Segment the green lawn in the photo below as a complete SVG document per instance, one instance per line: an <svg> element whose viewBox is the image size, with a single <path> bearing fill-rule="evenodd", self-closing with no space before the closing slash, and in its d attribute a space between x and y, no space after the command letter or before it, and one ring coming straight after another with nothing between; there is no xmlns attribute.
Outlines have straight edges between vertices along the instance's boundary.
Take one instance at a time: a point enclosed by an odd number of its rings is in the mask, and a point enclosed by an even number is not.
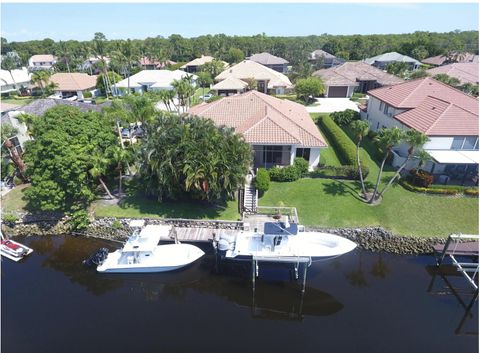
<svg viewBox="0 0 480 353"><path fill-rule="evenodd" d="M381 204L376 206L371 206L359 200L357 196L359 188L355 182L323 179L302 179L295 182L285 183L273 182L270 188L260 200L260 205L269 206L275 206L280 200L287 206L293 206L297 208L300 220L304 225L331 227L351 227L380 226L397 234L421 236L445 236L451 233L471 233L478 234L478 198L450 197L418 194L404 190L401 186L396 186L387 191Z"/></svg>
<svg viewBox="0 0 480 353"><path fill-rule="evenodd" d="M25 185L20 185L16 187L12 190L8 192L5 196L1 198L1 207L2 213L21 212L25 212L26 202L23 198L23 190L30 184L23 184Z"/></svg>
<svg viewBox="0 0 480 353"><path fill-rule="evenodd" d="M0 102L10 104L22 106L30 103L35 99L31 98L16 99L14 98L2 98Z"/></svg>
<svg viewBox="0 0 480 353"><path fill-rule="evenodd" d="M225 206L212 206L204 203L196 202L165 202L161 203L157 201L143 198L139 196L129 196L118 205L108 205L101 201L95 202L92 206L94 212L97 217L131 217L135 218L144 217L159 218L163 217L168 218L182 218L205 219L239 220L239 215L236 201L229 201Z"/></svg>

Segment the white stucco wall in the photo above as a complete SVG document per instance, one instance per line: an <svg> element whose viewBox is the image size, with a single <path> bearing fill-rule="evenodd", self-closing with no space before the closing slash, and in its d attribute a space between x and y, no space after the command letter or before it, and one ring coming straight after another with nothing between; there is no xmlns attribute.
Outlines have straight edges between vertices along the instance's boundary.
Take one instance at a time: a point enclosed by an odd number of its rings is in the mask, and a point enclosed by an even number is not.
<svg viewBox="0 0 480 353"><path fill-rule="evenodd" d="M439 149L443 150L452 148L451 147L454 139L453 137L430 137L429 141L424 145L424 149L430 149L434 150Z"/></svg>
<svg viewBox="0 0 480 353"><path fill-rule="evenodd" d="M409 129L397 120L392 117L405 111L404 109L396 109L390 106L388 112L390 114L384 114L384 110L380 110L380 105L381 101L374 97L370 97L369 99L367 111L367 120L369 121L371 130L376 131L384 127L389 128L396 127L404 129Z"/></svg>
<svg viewBox="0 0 480 353"><path fill-rule="evenodd" d="M320 159L321 148L311 148L310 151L309 166L309 170L312 171L318 166Z"/></svg>

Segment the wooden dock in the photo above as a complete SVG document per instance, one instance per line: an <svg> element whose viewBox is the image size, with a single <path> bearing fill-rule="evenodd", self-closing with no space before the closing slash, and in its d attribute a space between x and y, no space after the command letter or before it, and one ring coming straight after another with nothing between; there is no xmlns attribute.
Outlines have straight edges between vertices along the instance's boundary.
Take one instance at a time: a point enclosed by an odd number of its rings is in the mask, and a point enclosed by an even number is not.
<svg viewBox="0 0 480 353"><path fill-rule="evenodd" d="M199 228L201 227L175 227L175 229L178 241L183 242L201 242L205 243L213 240L216 235L217 239L219 234L224 234L233 235L239 232L239 230L225 229ZM169 236L160 239L163 240L167 240L171 241L175 240L173 232L171 232Z"/></svg>

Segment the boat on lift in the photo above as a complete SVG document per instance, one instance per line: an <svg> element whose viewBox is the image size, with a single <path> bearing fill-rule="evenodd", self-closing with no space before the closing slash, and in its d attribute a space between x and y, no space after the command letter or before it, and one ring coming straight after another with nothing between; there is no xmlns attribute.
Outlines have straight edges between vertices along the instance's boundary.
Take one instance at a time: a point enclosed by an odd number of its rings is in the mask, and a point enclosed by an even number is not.
<svg viewBox="0 0 480 353"><path fill-rule="evenodd" d="M217 246L218 251L223 258L238 260L245 260L258 259L262 261L279 262L295 262L295 258L304 259L308 258L312 261L321 260L332 258L345 254L355 249L357 245L348 239L333 234L318 232L306 232L303 226L295 223L288 223L288 217L285 221L269 222L265 223L263 232L253 231L241 231L234 236L222 235L221 233Z"/></svg>
<svg viewBox="0 0 480 353"><path fill-rule="evenodd" d="M26 246L13 240L4 238L2 233L0 241L0 251L1 255L6 257L12 260L17 262L33 252L33 249Z"/></svg>
<svg viewBox="0 0 480 353"><path fill-rule="evenodd" d="M181 268L190 264L202 257L205 253L199 248L190 244L183 244L177 241L173 244L167 244L159 245L160 238L167 238L172 230L172 226L168 225L148 225L139 230L143 226L143 222L133 221L138 222L132 225L138 227L128 239L122 249L117 250L113 253L109 253L104 249L100 249L97 257L93 256L93 263L98 264L97 269L98 272L118 273L137 273L160 272L172 271Z"/></svg>

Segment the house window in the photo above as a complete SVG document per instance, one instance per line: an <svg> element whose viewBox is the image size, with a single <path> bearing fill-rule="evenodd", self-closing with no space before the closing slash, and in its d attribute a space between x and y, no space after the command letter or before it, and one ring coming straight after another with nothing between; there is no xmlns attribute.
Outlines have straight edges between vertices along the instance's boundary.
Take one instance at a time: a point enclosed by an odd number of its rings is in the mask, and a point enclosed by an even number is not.
<svg viewBox="0 0 480 353"><path fill-rule="evenodd" d="M389 106L386 104L384 106L384 110L383 111L385 115L388 115Z"/></svg>
<svg viewBox="0 0 480 353"><path fill-rule="evenodd" d="M310 157L310 148L297 148L296 151L296 157L300 157L306 159L304 160L309 161Z"/></svg>
<svg viewBox="0 0 480 353"><path fill-rule="evenodd" d="M384 102L380 102L379 110L382 111L383 110L385 105Z"/></svg>
<svg viewBox="0 0 480 353"><path fill-rule="evenodd" d="M463 145L464 139L464 137L454 137L454 138L451 149L454 150L461 150Z"/></svg>
<svg viewBox="0 0 480 353"><path fill-rule="evenodd" d="M265 146L265 162L268 163L280 165L282 164L282 156L283 146Z"/></svg>
<svg viewBox="0 0 480 353"><path fill-rule="evenodd" d="M472 136L470 137L466 137L462 148L464 150L475 150L478 143L478 137Z"/></svg>

